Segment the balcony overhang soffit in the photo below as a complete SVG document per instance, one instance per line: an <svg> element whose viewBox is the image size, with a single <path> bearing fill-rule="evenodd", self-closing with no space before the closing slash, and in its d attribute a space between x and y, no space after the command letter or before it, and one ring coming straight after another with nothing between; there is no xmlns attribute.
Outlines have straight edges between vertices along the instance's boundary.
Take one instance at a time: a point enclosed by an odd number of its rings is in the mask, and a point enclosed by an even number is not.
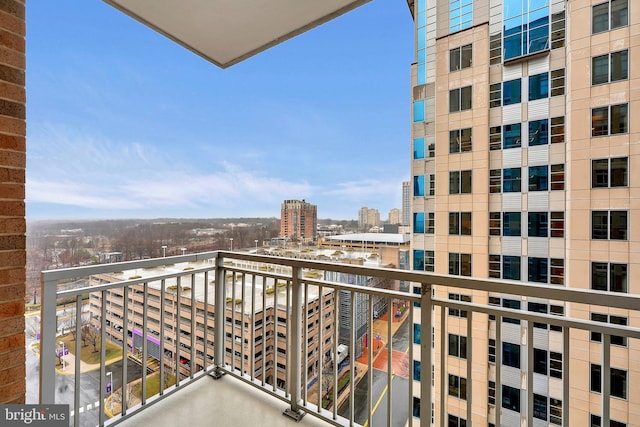
<svg viewBox="0 0 640 427"><path fill-rule="evenodd" d="M230 0L103 0L109 4L209 61L222 68L228 67L335 18L370 1L371 0L250 0L246 1Z"/></svg>

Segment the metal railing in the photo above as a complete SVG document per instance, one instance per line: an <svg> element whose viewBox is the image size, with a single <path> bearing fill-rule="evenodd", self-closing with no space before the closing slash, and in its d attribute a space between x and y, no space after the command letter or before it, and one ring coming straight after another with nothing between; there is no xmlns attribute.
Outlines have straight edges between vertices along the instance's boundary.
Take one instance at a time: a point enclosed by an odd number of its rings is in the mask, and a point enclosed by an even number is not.
<svg viewBox="0 0 640 427"><path fill-rule="evenodd" d="M503 399L503 335L518 322L529 326L522 329L524 391L526 398L517 408L529 426L541 415L534 413L534 342L543 325L551 325L561 344L561 410L553 422L569 426L571 339L575 330L601 334L601 420L607 426L610 418L611 336L637 341L640 329L566 316L567 307L588 311L590 306L630 310L637 316L640 306L639 296L506 281L463 278L411 271L219 251L155 259L42 272L42 316L40 350L40 403L70 403L73 425L110 425L129 417L204 376L230 375L288 403L286 414L296 419L308 413L334 425L391 425L405 419L409 426L431 418L439 425L446 425L449 368L448 337L452 328L466 338L464 368L458 370L467 383L461 417L471 421L474 399L486 399L488 390L476 390L471 367L484 356L471 353L473 340L495 339L493 366L495 384L493 404L488 405L489 422L499 425L516 416ZM74 309L69 329L76 328L71 353L82 354L84 332L99 334L98 370L90 370L78 356L73 359L71 392L60 391L60 372L56 367L57 341L62 339L58 307L60 301L72 301ZM566 308L561 316L486 304L489 295L523 297L559 301ZM117 343L122 369L113 379L108 342ZM385 398L374 392L374 369L384 372ZM442 297L449 292L474 292L474 303ZM87 393L101 404L97 410L83 410ZM394 333L404 326L403 348L395 349ZM398 282L410 282L419 293L398 291ZM374 408L381 401L387 410L374 424ZM364 287L375 278L395 289ZM143 372L135 379L128 360L135 359ZM109 413L114 407L114 392L120 392L118 413ZM85 285L70 289L65 284L84 280ZM89 305L90 321L83 317L83 307ZM152 383L159 391L147 399ZM438 390L441 398L431 407ZM473 328L485 330L480 338ZM452 321L451 310L458 314Z"/></svg>

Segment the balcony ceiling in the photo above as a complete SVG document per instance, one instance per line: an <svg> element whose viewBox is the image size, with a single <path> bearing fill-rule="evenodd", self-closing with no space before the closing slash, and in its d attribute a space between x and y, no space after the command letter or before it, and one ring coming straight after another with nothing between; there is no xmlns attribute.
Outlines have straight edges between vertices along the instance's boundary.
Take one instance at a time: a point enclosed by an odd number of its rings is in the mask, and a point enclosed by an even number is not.
<svg viewBox="0 0 640 427"><path fill-rule="evenodd" d="M235 0L104 0L109 4L218 66L224 68L228 67L339 16L371 0L257 0L246 2Z"/></svg>

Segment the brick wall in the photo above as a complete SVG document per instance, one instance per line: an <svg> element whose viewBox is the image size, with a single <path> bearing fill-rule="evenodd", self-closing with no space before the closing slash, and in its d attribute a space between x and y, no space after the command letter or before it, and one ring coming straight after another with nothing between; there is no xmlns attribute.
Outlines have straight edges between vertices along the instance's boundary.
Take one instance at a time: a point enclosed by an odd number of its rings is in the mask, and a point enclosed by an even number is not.
<svg viewBox="0 0 640 427"><path fill-rule="evenodd" d="M25 87L25 0L0 0L0 403L24 403L26 390L25 375L25 334L24 307L26 259L25 240L26 227L25 214L25 170L26 158L25 139L26 131L25 108L26 104Z"/></svg>

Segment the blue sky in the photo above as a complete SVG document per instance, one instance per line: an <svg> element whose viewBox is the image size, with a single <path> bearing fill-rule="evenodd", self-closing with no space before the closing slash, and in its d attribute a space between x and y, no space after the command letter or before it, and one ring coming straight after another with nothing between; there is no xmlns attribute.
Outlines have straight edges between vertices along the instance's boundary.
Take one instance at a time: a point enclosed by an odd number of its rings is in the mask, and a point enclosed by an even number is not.
<svg viewBox="0 0 640 427"><path fill-rule="evenodd" d="M384 220L392 207L401 207L401 181L409 179L410 65L413 60L413 25L405 0L376 0L224 71L97 0L38 0L29 2L27 9L27 219L91 218L226 217L278 217L283 199L304 199L317 205L319 218L355 219L361 205L379 209Z"/></svg>

